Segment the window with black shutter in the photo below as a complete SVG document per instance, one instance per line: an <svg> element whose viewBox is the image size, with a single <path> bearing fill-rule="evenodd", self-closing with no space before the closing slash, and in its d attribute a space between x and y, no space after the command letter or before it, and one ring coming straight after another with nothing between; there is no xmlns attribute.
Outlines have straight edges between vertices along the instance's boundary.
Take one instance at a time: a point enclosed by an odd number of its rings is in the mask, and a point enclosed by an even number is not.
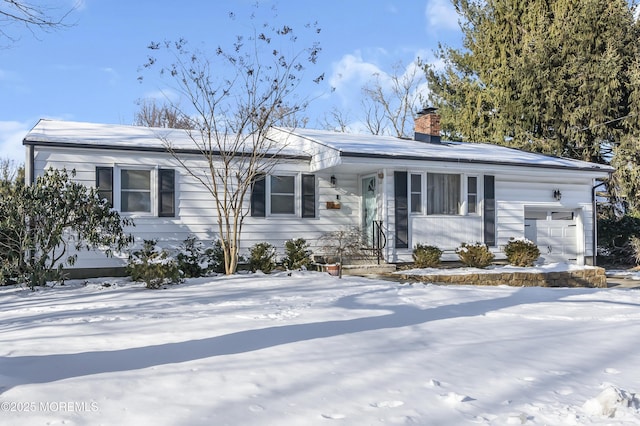
<svg viewBox="0 0 640 426"><path fill-rule="evenodd" d="M158 215L161 217L174 217L176 212L175 205L175 171L172 169L160 169L158 175Z"/></svg>
<svg viewBox="0 0 640 426"><path fill-rule="evenodd" d="M110 207L113 207L113 167L96 167L96 185L97 191L100 197L106 199Z"/></svg>
<svg viewBox="0 0 640 426"><path fill-rule="evenodd" d="M266 217L266 180L264 175L259 175L261 176L257 176L252 185L251 198L251 217Z"/></svg>
<svg viewBox="0 0 640 426"><path fill-rule="evenodd" d="M302 177L302 218L312 218L316 217L315 187L315 175L303 174Z"/></svg>
<svg viewBox="0 0 640 426"><path fill-rule="evenodd" d="M484 242L489 246L496 246L496 211L495 188L495 177L487 175L488 176L484 176L484 209L483 213L484 217Z"/></svg>
<svg viewBox="0 0 640 426"><path fill-rule="evenodd" d="M409 248L408 227L408 191L407 172L396 171L394 174L394 182L395 204L394 213L395 211L395 244L396 248Z"/></svg>

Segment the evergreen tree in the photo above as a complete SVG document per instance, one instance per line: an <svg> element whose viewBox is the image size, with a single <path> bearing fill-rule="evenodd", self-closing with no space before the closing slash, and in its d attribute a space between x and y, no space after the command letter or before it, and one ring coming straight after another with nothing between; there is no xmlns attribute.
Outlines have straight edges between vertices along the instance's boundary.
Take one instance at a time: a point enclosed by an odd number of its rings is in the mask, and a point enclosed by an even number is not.
<svg viewBox="0 0 640 426"><path fill-rule="evenodd" d="M491 143L600 163L611 161L613 155L623 155L626 160L614 159L612 164L638 167L635 149L640 122L635 115L638 77L637 64L640 57L639 27L633 16L633 6L623 0L533 0L526 2L515 0L452 0L461 17L464 37L462 50L440 46L439 55L446 65L440 70L426 66L433 104L441 109L443 133L451 139ZM623 171L618 170L614 180L619 194L636 193L624 188L627 181Z"/></svg>

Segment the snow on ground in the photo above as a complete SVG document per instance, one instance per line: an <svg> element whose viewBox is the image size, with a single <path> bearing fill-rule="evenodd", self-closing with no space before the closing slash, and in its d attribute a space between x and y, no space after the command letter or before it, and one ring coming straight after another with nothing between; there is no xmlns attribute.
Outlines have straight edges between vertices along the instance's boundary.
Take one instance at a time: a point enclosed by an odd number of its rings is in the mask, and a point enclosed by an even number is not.
<svg viewBox="0 0 640 426"><path fill-rule="evenodd" d="M629 289L584 289L448 286L397 283L357 277L339 278L316 272L299 272L291 274L252 274L191 280L164 290L145 290L142 285L121 279L78 281L34 292L14 287L0 287L0 425L361 425L386 424L451 425L477 424L494 425L640 425L640 291Z"/></svg>

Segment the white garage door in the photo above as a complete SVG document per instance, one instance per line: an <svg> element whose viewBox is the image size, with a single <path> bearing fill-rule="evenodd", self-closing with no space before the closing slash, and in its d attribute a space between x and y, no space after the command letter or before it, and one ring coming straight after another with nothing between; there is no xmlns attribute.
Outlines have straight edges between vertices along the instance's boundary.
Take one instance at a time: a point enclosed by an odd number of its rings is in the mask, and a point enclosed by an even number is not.
<svg viewBox="0 0 640 426"><path fill-rule="evenodd" d="M525 237L530 240L536 243L541 253L542 260L546 263L560 262L575 263L577 260L577 229L576 216L573 211L553 211L525 210Z"/></svg>

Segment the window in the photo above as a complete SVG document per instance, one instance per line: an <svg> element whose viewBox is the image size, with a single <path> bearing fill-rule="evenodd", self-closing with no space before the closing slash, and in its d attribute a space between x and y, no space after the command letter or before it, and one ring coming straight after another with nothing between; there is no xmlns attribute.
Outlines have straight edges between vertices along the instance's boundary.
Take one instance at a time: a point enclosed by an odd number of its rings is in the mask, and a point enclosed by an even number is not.
<svg viewBox="0 0 640 426"><path fill-rule="evenodd" d="M461 194L460 175L454 174L427 173L427 214L458 215L460 211Z"/></svg>
<svg viewBox="0 0 640 426"><path fill-rule="evenodd" d="M477 190L477 177L467 177L467 214L476 214L477 212L478 191Z"/></svg>
<svg viewBox="0 0 640 426"><path fill-rule="evenodd" d="M133 170L121 169L121 212L151 212L151 193L150 170Z"/></svg>
<svg viewBox="0 0 640 426"><path fill-rule="evenodd" d="M270 176L270 188L271 214L295 214L295 176Z"/></svg>
<svg viewBox="0 0 640 426"><path fill-rule="evenodd" d="M410 199L411 213L422 213L422 174L410 174Z"/></svg>
<svg viewBox="0 0 640 426"><path fill-rule="evenodd" d="M158 176L159 180L158 187L158 216L163 217L175 217L175 171L171 169L160 169Z"/></svg>
<svg viewBox="0 0 640 426"><path fill-rule="evenodd" d="M316 186L315 175L308 174L300 175L282 175L258 176L252 184L251 191L250 211L252 217L262 217L284 215L297 215L303 218L311 218L316 217Z"/></svg>
<svg viewBox="0 0 640 426"><path fill-rule="evenodd" d="M117 168L114 175L114 167L96 167L96 185L98 194L109 202L111 206L124 213L135 213L156 215L162 217L174 217L176 213L175 186L175 171L171 169L147 169Z"/></svg>
<svg viewBox="0 0 640 426"><path fill-rule="evenodd" d="M113 168L109 167L96 167L96 186L98 194L101 198L106 199L109 205L109 206L113 207Z"/></svg>

